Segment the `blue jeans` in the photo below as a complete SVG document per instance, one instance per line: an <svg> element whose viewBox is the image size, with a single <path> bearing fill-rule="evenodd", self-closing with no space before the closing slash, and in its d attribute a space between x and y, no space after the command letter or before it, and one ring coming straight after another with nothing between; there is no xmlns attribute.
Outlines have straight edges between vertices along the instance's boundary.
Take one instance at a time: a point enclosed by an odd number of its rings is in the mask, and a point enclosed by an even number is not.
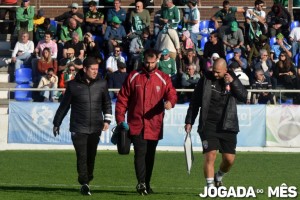
<svg viewBox="0 0 300 200"><path fill-rule="evenodd" d="M197 39L199 32L198 34L196 33L192 33L190 30L190 37L192 41L193 42L196 49L197 49L198 43Z"/></svg>
<svg viewBox="0 0 300 200"><path fill-rule="evenodd" d="M32 53L26 52L21 55L16 57L15 67L15 71L16 70L20 68L22 64L29 65L31 65L31 54Z"/></svg>
<svg viewBox="0 0 300 200"><path fill-rule="evenodd" d="M41 95L46 98L50 99L54 97L55 95L56 97L57 91L51 91L47 90L45 91L41 91ZM42 87L45 89L49 89L49 87L47 86ZM52 87L52 89L55 89L57 87Z"/></svg>
<svg viewBox="0 0 300 200"><path fill-rule="evenodd" d="M297 52L300 53L300 43L296 41L293 41L292 44L292 57L294 58L296 56Z"/></svg>

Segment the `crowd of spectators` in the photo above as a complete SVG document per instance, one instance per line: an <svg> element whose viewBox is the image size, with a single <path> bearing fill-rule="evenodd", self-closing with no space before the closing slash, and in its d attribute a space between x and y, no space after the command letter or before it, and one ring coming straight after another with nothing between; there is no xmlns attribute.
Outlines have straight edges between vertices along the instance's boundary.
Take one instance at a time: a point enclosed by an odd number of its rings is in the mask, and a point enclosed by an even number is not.
<svg viewBox="0 0 300 200"><path fill-rule="evenodd" d="M120 88L128 72L139 69L143 60L143 53L146 49L153 48L159 52L158 68L171 77L173 85L177 88L186 88L193 89L204 73L211 71L214 61L218 58L226 59L228 66L228 70L233 70L247 88L260 89L275 89L281 87L288 89L299 89L300 68L296 65L300 48L300 26L290 29L291 19L290 14L281 2L274 1L274 5L267 14L264 10L265 4L263 0L255 0L252 8L247 8L231 6L229 1L225 0L221 9L211 16L211 21L214 25L214 30L209 32L208 40L200 52L199 40L204 36L200 36L200 13L198 7L200 0L186 0L187 7L181 11L172 0L164 0L160 10L155 13L153 27L151 23L150 13L152 10L144 8L145 1L137 0L135 4L135 8L127 13L121 6L121 0L114 0L112 9L97 9L97 1L86 2L88 9L84 9L84 13L79 12L77 3L71 3L70 10L52 19L48 18L41 8L36 14L29 0L22 0L21 6L15 9L15 18L9 17L17 22L9 25L8 31L15 32L18 36L18 41L13 46L12 57L4 61L8 64L13 63L17 70L22 64L30 66L33 71L33 79L34 87L40 87L44 85L56 87L66 87L67 81L72 80L76 74L82 67L83 60L88 56L96 57L100 67L101 76L107 80L111 88ZM270 93L261 93L262 97L258 94L249 95L249 103L276 103L274 95ZM191 96L186 93L178 93L181 98L178 102L188 102ZM51 99L43 93L44 100L48 101L59 98L62 93L50 94ZM245 17L244 24L238 23L235 13L243 13ZM50 76L57 79L54 84L48 84ZM112 92L110 97L115 98L119 92ZM298 96L294 95L293 99L298 100ZM264 100L266 95L269 101Z"/></svg>

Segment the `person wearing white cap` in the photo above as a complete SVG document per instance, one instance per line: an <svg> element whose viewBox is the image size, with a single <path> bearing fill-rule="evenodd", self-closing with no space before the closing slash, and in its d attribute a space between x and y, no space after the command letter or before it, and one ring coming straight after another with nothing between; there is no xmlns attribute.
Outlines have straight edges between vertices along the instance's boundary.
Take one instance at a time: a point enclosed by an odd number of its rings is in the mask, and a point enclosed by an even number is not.
<svg viewBox="0 0 300 200"><path fill-rule="evenodd" d="M71 10L63 13L63 14L60 15L54 18L55 21L63 21L63 25L67 26L68 24L69 19L72 18L76 20L79 26L80 25L83 23L84 19L84 15L78 11L78 7L79 7L78 3L72 3L70 6Z"/></svg>

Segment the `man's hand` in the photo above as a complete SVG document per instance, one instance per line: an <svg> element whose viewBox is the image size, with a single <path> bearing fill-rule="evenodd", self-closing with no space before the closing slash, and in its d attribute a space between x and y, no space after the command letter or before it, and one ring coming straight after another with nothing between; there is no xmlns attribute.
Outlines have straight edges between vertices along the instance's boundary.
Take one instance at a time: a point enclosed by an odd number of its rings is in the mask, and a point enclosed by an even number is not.
<svg viewBox="0 0 300 200"><path fill-rule="evenodd" d="M172 105L170 101L166 101L164 105L164 107L166 110L170 110L172 107Z"/></svg>
<svg viewBox="0 0 300 200"><path fill-rule="evenodd" d="M192 125L190 124L186 124L184 128L185 128L186 133L190 133L192 129Z"/></svg>
<svg viewBox="0 0 300 200"><path fill-rule="evenodd" d="M59 135L59 127L54 126L53 129L53 133L55 137L58 135Z"/></svg>
<svg viewBox="0 0 300 200"><path fill-rule="evenodd" d="M109 126L110 125L106 122L104 122L104 124L103 131L104 131L108 130Z"/></svg>

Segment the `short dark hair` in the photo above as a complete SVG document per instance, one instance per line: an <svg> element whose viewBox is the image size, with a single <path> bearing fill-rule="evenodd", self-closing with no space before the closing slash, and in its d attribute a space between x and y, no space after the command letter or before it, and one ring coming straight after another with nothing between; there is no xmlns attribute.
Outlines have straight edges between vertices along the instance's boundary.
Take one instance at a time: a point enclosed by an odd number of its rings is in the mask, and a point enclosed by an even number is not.
<svg viewBox="0 0 300 200"><path fill-rule="evenodd" d="M255 7L257 5L264 4L264 1L260 0L256 0L255 3Z"/></svg>
<svg viewBox="0 0 300 200"><path fill-rule="evenodd" d="M45 18L44 21L43 25L46 26L48 26L51 22L50 18Z"/></svg>
<svg viewBox="0 0 300 200"><path fill-rule="evenodd" d="M52 72L54 72L54 68L48 68L47 71L47 73Z"/></svg>
<svg viewBox="0 0 300 200"><path fill-rule="evenodd" d="M227 0L223 1L223 6L229 5L231 3Z"/></svg>
<svg viewBox="0 0 300 200"><path fill-rule="evenodd" d="M214 31L209 34L215 37L218 37L218 32L216 31Z"/></svg>
<svg viewBox="0 0 300 200"><path fill-rule="evenodd" d="M44 35L50 35L51 38L52 36L52 32L50 31L45 31Z"/></svg>
<svg viewBox="0 0 300 200"><path fill-rule="evenodd" d="M83 62L83 67L88 68L92 66L90 65L98 64L98 60L94 57L86 57Z"/></svg>
<svg viewBox="0 0 300 200"><path fill-rule="evenodd" d="M154 57L158 57L158 52L154 49L146 49L148 50L144 51L144 58L148 57L152 57L150 58Z"/></svg>
<svg viewBox="0 0 300 200"><path fill-rule="evenodd" d="M98 4L94 1L90 1L88 4L88 6L96 6Z"/></svg>

